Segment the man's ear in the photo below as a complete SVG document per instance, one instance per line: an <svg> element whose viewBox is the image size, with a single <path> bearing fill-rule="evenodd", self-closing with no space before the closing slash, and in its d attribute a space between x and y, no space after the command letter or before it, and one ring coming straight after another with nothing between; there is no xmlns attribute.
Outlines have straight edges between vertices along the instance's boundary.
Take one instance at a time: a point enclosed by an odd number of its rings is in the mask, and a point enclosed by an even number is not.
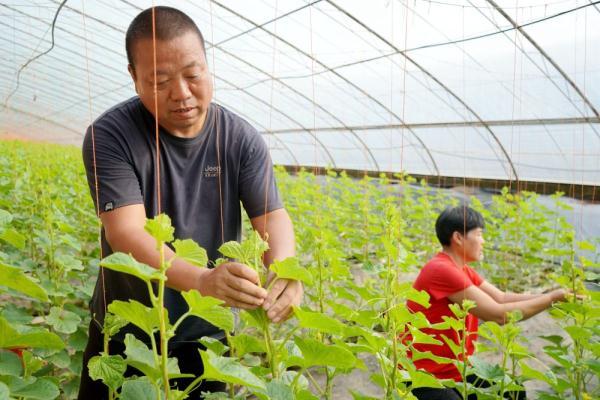
<svg viewBox="0 0 600 400"><path fill-rule="evenodd" d="M462 246L464 237L460 232L456 231L455 230L452 234L451 239L451 245L452 243L458 246Z"/></svg>
<svg viewBox="0 0 600 400"><path fill-rule="evenodd" d="M135 90L139 95L139 91L138 89L136 75L134 67L130 64L128 64L128 71L133 81Z"/></svg>

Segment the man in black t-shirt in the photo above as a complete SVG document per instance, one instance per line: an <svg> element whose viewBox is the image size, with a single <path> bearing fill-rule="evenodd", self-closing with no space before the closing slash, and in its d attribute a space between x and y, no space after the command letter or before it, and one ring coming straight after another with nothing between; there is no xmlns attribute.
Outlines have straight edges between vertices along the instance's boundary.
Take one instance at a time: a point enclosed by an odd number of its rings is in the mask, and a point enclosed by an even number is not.
<svg viewBox="0 0 600 400"><path fill-rule="evenodd" d="M161 212L169 215L175 228L175 238L191 238L206 249L210 260L218 258L218 248L223 242L241 239L241 202L255 229L268 240L270 249L264 257L267 266L275 259L282 259L295 255L295 242L292 224L279 196L267 147L258 133L247 122L223 107L211 102L213 89L206 58L203 38L195 23L184 13L170 7L154 7L155 28L151 9L145 10L134 19L125 35L129 68L138 96L117 105L100 116L87 131L83 147L83 156L91 193L101 215L103 257L117 251L130 253L139 261L158 268L159 256L154 240L144 229L145 220ZM199 268L178 259L169 268L165 302L171 321L177 320L188 308L179 291L193 290L224 300L227 305L244 309L263 307L273 322L283 321L290 315L292 306L300 303L303 291L300 282L282 279L277 281L268 292L259 286L257 273L246 265L230 262L213 269ZM89 378L87 366L89 359L103 350L101 330L107 306L114 300L136 300L149 305L147 285L133 276L104 269L99 276L90 306L93 317L90 327L90 338L85 352L79 399L106 398L106 389L102 383ZM222 339L223 333L203 319L188 317L170 341L170 356L178 356L181 372L198 375L202 372L197 340L205 335ZM144 338L134 327L126 327L111 343L111 352L122 352L124 334L130 332ZM159 126L160 183L156 175L156 120ZM201 390L218 390L219 386L206 385ZM172 249L165 248L166 259L173 256ZM186 382L176 382L182 390Z"/></svg>

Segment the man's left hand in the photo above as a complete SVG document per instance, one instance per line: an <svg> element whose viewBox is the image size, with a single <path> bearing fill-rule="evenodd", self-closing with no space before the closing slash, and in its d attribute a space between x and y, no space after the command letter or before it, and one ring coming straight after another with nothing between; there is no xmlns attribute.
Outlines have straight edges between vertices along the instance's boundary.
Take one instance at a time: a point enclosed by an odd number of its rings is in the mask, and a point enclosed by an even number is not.
<svg viewBox="0 0 600 400"><path fill-rule="evenodd" d="M262 306L267 313L268 318L273 322L276 323L282 322L289 318L293 311L292 306L296 306L301 303L303 295L303 287L301 282L296 280L282 279L276 279L269 291L265 300Z"/></svg>

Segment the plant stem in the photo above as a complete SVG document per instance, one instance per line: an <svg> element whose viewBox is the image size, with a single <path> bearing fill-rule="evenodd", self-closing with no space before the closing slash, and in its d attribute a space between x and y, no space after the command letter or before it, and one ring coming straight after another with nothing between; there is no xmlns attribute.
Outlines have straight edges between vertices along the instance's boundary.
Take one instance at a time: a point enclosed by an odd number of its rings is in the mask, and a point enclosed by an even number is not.
<svg viewBox="0 0 600 400"><path fill-rule="evenodd" d="M463 332L461 340L462 360L462 367L463 389L463 400L468 398L467 366L466 347L466 339L468 334L466 326L466 319L468 314L468 310L462 319L463 324L462 328Z"/></svg>
<svg viewBox="0 0 600 400"><path fill-rule="evenodd" d="M158 283L158 306L159 318L160 340L161 362L162 376L164 388L165 399L169 399L169 389L170 391L168 373L168 338L166 332L166 325L164 303L165 277L165 272L167 268L165 261L164 244L161 240L159 243L160 259L160 269L162 276Z"/></svg>
<svg viewBox="0 0 600 400"><path fill-rule="evenodd" d="M313 385L317 391L318 391L321 396L325 395L325 392L316 381L307 368L306 370L306 374L309 380Z"/></svg>
<svg viewBox="0 0 600 400"><path fill-rule="evenodd" d="M276 364L276 355L273 348L273 344L270 332L269 326L270 324L265 314L264 318L264 322L262 327L265 343L268 358L273 379L278 378L278 370Z"/></svg>
<svg viewBox="0 0 600 400"><path fill-rule="evenodd" d="M329 368L325 367L326 378L326 382L325 395L326 399L332 399L333 397L332 393L333 385L333 379L335 374L330 372Z"/></svg>

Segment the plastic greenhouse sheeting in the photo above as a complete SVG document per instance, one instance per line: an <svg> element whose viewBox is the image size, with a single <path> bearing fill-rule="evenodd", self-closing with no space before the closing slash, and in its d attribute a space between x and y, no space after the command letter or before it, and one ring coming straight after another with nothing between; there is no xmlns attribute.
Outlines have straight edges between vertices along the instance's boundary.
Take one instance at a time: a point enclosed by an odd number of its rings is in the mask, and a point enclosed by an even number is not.
<svg viewBox="0 0 600 400"><path fill-rule="evenodd" d="M215 79L215 101L242 115L262 133L276 164L321 166L370 171L401 171L427 175L541 181L595 185L600 184L600 3L590 0L501 0L253 1L131 1L125 0L67 1L56 17L53 50L35 59L52 45L52 22L62 1L13 1L0 4L0 44L4 52L0 64L0 132L78 145L88 124L107 108L135 94L127 69L124 42L126 27L138 12L153 5L170 5L185 11L196 21L206 38L208 62Z"/></svg>

